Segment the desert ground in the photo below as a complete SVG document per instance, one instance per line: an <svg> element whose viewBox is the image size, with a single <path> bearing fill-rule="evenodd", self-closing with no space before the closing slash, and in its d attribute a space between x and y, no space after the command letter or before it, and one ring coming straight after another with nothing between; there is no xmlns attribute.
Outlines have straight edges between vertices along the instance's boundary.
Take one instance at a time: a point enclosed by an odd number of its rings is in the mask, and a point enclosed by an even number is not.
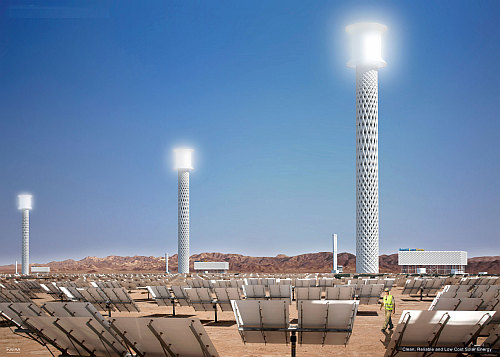
<svg viewBox="0 0 500 357"><path fill-rule="evenodd" d="M378 305L360 305L355 321L352 335L347 346L333 346L297 345L297 356L383 356L385 352L385 347L391 339L391 333L384 334L380 330L384 320L384 316ZM262 344L244 344L238 332L233 312L218 312L218 322L214 323L214 312L195 312L192 307L176 307L176 318L183 317L196 317L200 319L221 357L222 356L285 356L290 355L290 345ZM29 339L21 333L14 333L14 328L3 322L0 326L0 356L51 356L47 348ZM148 299L148 293L143 290L132 290L131 295L142 311L138 313L114 312L111 316L135 316L172 318L172 307L160 307L153 301ZM393 319L394 325L398 322L403 310L408 309L426 310L432 302L432 298L424 298L422 302L416 297L401 294L403 287L394 287L392 292L396 300L396 312ZM297 319L297 311L295 302L291 302L290 311L290 319ZM40 298L34 300L37 304L53 300L49 295L39 294ZM51 349L55 356L60 355L56 349Z"/></svg>

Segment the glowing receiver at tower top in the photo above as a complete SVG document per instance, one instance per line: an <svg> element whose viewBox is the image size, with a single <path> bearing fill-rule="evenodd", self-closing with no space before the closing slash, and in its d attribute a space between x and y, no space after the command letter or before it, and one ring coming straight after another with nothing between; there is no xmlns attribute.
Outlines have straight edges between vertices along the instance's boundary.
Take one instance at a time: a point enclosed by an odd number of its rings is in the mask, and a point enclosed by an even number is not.
<svg viewBox="0 0 500 357"><path fill-rule="evenodd" d="M346 31L351 37L351 58L346 65L351 68L362 67L381 68L386 66L386 62L382 57L382 34L387 30L387 26L376 23L356 23L346 27Z"/></svg>

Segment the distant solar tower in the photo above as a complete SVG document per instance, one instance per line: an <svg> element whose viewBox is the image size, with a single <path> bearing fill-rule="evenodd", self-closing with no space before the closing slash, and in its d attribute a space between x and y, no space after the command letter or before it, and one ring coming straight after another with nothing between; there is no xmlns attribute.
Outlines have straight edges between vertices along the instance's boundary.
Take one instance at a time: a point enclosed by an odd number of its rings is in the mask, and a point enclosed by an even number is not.
<svg viewBox="0 0 500 357"><path fill-rule="evenodd" d="M191 155L194 150L190 149L175 149L175 165L178 172L178 273L185 274L189 274L189 203L189 186L190 170L192 170Z"/></svg>
<svg viewBox="0 0 500 357"><path fill-rule="evenodd" d="M22 275L30 275L29 258L29 230L30 226L29 221L29 213L32 208L32 195L26 194L19 194L18 197L18 206L19 210L22 210Z"/></svg>
<svg viewBox="0 0 500 357"><path fill-rule="evenodd" d="M333 234L332 236L333 242L333 266L332 273L336 273L335 274L339 273L338 268L338 262L337 257L338 259L337 242L337 234Z"/></svg>
<svg viewBox="0 0 500 357"><path fill-rule="evenodd" d="M352 57L347 66L356 69L356 272L374 274L379 272L379 209L378 184L378 69L387 65L381 55L382 33L386 31L387 26L375 23L357 23L346 27L346 31L351 35L352 45Z"/></svg>

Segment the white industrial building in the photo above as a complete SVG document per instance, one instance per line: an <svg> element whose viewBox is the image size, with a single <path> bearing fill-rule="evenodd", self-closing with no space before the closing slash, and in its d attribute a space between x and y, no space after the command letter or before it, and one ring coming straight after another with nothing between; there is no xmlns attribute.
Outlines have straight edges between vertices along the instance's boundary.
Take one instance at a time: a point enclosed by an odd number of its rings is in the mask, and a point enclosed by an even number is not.
<svg viewBox="0 0 500 357"><path fill-rule="evenodd" d="M465 268L467 264L467 251L433 251L419 250L401 249L398 253L398 265L401 265L401 273L416 273L439 274L461 274L465 273Z"/></svg>
<svg viewBox="0 0 500 357"><path fill-rule="evenodd" d="M194 262L194 270L199 273L203 272L204 273L226 273L229 269L229 262Z"/></svg>

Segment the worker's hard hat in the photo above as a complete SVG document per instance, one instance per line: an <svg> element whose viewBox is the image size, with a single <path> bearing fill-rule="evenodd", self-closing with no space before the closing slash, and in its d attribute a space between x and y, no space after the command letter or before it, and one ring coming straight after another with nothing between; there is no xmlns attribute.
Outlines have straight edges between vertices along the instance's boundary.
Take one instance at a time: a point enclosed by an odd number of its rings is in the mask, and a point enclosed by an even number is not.
<svg viewBox="0 0 500 357"><path fill-rule="evenodd" d="M385 290L385 292L389 292L389 288L385 288L384 292Z"/></svg>

